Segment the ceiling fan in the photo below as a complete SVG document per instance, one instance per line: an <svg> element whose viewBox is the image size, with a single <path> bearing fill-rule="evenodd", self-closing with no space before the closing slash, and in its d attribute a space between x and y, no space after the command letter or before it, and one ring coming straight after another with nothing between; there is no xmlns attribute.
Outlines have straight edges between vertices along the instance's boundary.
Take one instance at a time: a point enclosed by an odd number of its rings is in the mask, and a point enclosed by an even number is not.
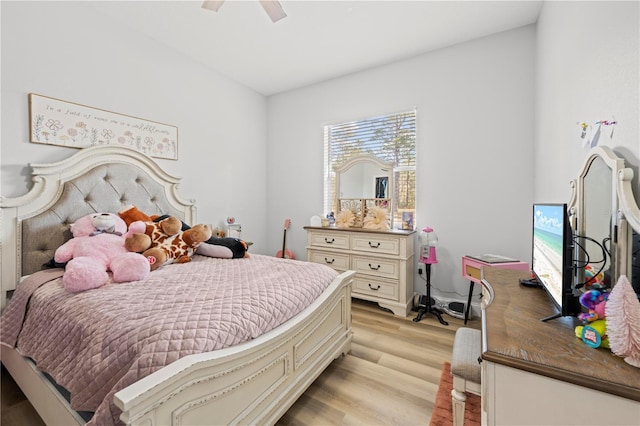
<svg viewBox="0 0 640 426"><path fill-rule="evenodd" d="M259 0L261 5L274 23L287 16L279 2L275 0ZM224 2L224 0L205 0L202 5L202 8L212 10L217 12Z"/></svg>

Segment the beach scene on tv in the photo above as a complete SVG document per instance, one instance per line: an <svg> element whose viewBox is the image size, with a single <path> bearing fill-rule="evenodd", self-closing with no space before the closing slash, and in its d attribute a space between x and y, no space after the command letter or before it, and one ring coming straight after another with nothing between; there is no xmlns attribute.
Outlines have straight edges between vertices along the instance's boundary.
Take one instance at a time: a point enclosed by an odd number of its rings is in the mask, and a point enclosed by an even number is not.
<svg viewBox="0 0 640 426"><path fill-rule="evenodd" d="M536 274L558 305L561 305L562 297L562 277L563 229L564 206L534 205L533 232L533 267Z"/></svg>

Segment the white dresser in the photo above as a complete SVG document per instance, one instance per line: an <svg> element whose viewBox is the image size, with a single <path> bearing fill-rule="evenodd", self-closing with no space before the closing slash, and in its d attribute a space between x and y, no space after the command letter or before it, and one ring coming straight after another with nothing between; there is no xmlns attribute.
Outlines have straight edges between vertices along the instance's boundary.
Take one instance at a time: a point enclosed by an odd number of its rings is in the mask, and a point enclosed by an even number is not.
<svg viewBox="0 0 640 426"><path fill-rule="evenodd" d="M622 357L614 356L611 351L603 348L594 349L588 346L575 336L574 327L580 323L576 318L564 317L545 322L539 320L557 311L544 290L521 287L518 279L530 277L530 272L482 267L488 285L483 283L483 296L482 327L483 341L481 390L482 396L482 425L640 425L640 370L624 362Z"/></svg>
<svg viewBox="0 0 640 426"><path fill-rule="evenodd" d="M352 270L356 271L352 289L352 297L376 302L382 307L391 310L395 315L407 316L412 306L414 288L413 284L414 270L414 231L393 230L389 231L376 231L353 228L316 227L306 226L307 236L307 261L325 264L338 271Z"/></svg>

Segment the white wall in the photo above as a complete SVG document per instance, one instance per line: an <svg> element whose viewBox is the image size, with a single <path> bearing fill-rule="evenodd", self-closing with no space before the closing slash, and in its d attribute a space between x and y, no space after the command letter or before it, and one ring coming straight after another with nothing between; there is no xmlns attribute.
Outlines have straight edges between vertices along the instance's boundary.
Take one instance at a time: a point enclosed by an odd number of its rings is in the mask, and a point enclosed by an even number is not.
<svg viewBox="0 0 640 426"><path fill-rule="evenodd" d="M416 107L418 112L417 134L417 227L432 226L439 237L438 263L433 270L434 295L466 301L468 282L461 277L461 257L466 254L498 253L527 260L530 256L530 213L533 196L534 84L535 26L528 26L426 54L407 60L269 97L268 206L269 239L274 253L281 243L281 230L277 228L286 216L292 218L292 229L286 234L290 247L299 258L306 258L304 226L312 215L323 213L323 124L341 122ZM416 278L415 290L424 293L424 282Z"/></svg>
<svg viewBox="0 0 640 426"><path fill-rule="evenodd" d="M440 239L433 282L440 296L464 300L468 283L460 277L460 257L465 254L496 253L530 260L530 206L533 201L561 202L569 200L569 180L574 178L587 150L579 144L577 122L614 118L619 122L612 140L604 131L600 141L625 157L637 173L640 162L638 2L545 2L537 25L509 31L305 88L264 98L94 11L89 2L0 2L2 25L2 92L1 189L3 197L21 195L29 189L27 163L56 161L71 155L75 150L29 143L27 93L32 92L179 126L179 161L159 160L170 172L184 177L183 196L197 199L199 221L221 223L227 215L235 215L243 226L243 237L255 241L254 253L276 253L282 242L282 223L287 216L293 219L288 244L300 259L305 257L305 234L302 228L312 215L322 213L322 125L416 107L418 111L418 227L433 226ZM416 278L416 291L424 292L423 283Z"/></svg>
<svg viewBox="0 0 640 426"><path fill-rule="evenodd" d="M535 190L535 200L541 202L568 202L571 194L569 182L577 176L589 148L584 148L579 137L580 129L576 122L594 123L601 120L612 120L612 116L619 122L611 139L611 128L603 128L599 144L610 147L635 170L637 191L638 166L640 162L639 78L640 72L640 2L588 1L554 1L544 3L537 25L536 56L536 87Z"/></svg>
<svg viewBox="0 0 640 426"><path fill-rule="evenodd" d="M26 193L30 185L27 164L58 161L75 153L74 149L29 143L28 96L31 92L174 125L179 128L179 161L159 160L160 164L173 174L183 177L182 196L197 200L199 222L222 225L227 216L234 215L243 226L243 236L257 243L250 249L256 253L264 249L266 239L264 207L266 200L266 100L263 96L211 71L156 42L119 24L96 12L89 2L10 2L2 1L2 139L1 144L2 196L16 196Z"/></svg>

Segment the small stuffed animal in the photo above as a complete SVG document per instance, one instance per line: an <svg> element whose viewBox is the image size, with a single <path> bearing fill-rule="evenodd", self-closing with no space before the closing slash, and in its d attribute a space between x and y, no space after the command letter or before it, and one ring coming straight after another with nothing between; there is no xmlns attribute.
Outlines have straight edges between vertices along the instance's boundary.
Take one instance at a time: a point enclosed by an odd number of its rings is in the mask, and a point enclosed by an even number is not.
<svg viewBox="0 0 640 426"><path fill-rule="evenodd" d="M65 289L71 292L78 292L99 287L107 283L109 276L107 271L111 271L113 282L137 281L146 278L150 270L149 260L139 254L130 252L125 248L124 241L129 236L125 222L116 215L109 213L100 213L84 216L71 225L72 238L57 249L54 256L54 262L63 263L67 262L62 280ZM138 224L131 228L129 232L139 232L145 230Z"/></svg>
<svg viewBox="0 0 640 426"><path fill-rule="evenodd" d="M129 251L140 253L156 245L161 244L168 238L177 235L181 230L181 221L174 217L168 217L164 220L157 223L152 221L148 222L138 221L133 222L130 226L134 226L143 230L143 232L135 233L131 234L125 241L125 246Z"/></svg>
<svg viewBox="0 0 640 426"><path fill-rule="evenodd" d="M136 206L132 205L128 205L119 210L118 214L125 222L129 226L136 221L142 221L146 223L153 222L159 215L154 215L150 216L139 210Z"/></svg>
<svg viewBox="0 0 640 426"><path fill-rule="evenodd" d="M216 227L212 229L212 239L213 237L218 238L225 238L226 234L225 231L218 227Z"/></svg>
<svg viewBox="0 0 640 426"><path fill-rule="evenodd" d="M575 328L576 337L581 338L584 343L590 347L595 348L601 347L610 348L608 337L606 333L606 319L593 321L583 326L579 326Z"/></svg>
<svg viewBox="0 0 640 426"><path fill-rule="evenodd" d="M604 272L599 272L595 270L593 266L589 264L584 267L585 289L589 290L593 289L598 290L606 287L605 276Z"/></svg>
<svg viewBox="0 0 640 426"><path fill-rule="evenodd" d="M230 237L224 237L224 231L219 230L214 234L212 230L212 236L197 247L196 254L217 258L246 258L250 257L248 250L248 244L241 239ZM155 221L159 221L171 217L166 215L155 218ZM183 222L182 222L182 232L191 228Z"/></svg>
<svg viewBox="0 0 640 426"><path fill-rule="evenodd" d="M145 227L145 232L132 235L125 240L125 246L129 251L141 253L150 263L152 272L164 265L172 263L185 263L189 262L197 247L203 242L211 238L211 230L208 226L200 224L183 231L181 221L175 217L169 216L165 218L159 218L157 222L149 222L145 223L140 221L133 222L132 226L142 223Z"/></svg>
<svg viewBox="0 0 640 426"><path fill-rule="evenodd" d="M125 241L125 247L131 252L142 253L148 260L151 266L152 271L169 262L170 258L169 253L162 250L153 250L158 246L164 244L168 238L174 237L180 233L182 224L178 218L174 217L169 217L158 224L152 220L159 216L150 216L139 210L136 206L128 205L121 209L118 214L125 223L130 226L142 227L143 231L129 236Z"/></svg>
<svg viewBox="0 0 640 426"><path fill-rule="evenodd" d="M248 252L248 244L241 239L230 237L224 237L222 238L213 236L201 244L196 250L196 253L208 257L234 259L241 258L249 258L250 256Z"/></svg>
<svg viewBox="0 0 640 426"><path fill-rule="evenodd" d="M173 222L177 218L169 217L154 223L151 239L151 246L142 253L149 261L152 271L164 265L172 263L185 263L189 262L197 247L203 242L211 238L211 229L206 225L200 224L184 231L180 231L172 235L165 233L165 222L172 223L168 228L173 230Z"/></svg>
<svg viewBox="0 0 640 426"><path fill-rule="evenodd" d="M587 308L588 312L579 313L578 317L584 324L575 328L576 337L581 338L584 343L593 348L604 347L609 349L609 342L606 333L606 324L605 309L609 294L608 292L603 292L596 290L590 290L583 293L579 298L581 305Z"/></svg>
<svg viewBox="0 0 640 426"><path fill-rule="evenodd" d="M605 319L605 310L606 302L608 299L609 293L596 290L589 290L580 295L579 300L582 306L586 307L589 311L586 313L579 313L578 318L584 322L592 322L592 321Z"/></svg>
<svg viewBox="0 0 640 426"><path fill-rule="evenodd" d="M135 221L143 221L147 226L145 233L150 238L145 240L144 236L137 235L132 238L127 240L127 246L130 251L142 253L153 245L156 238L166 239L165 234L172 236L182 231L190 230L190 227L175 217L166 215L160 216L150 216L141 211L136 206L130 205L120 210L118 214L129 225ZM205 256L217 258L238 258L249 257L247 243L237 238L224 238L224 231L215 227L215 233L208 239L197 246L196 253ZM152 233L156 226L154 222L162 221L162 227L161 232L152 237ZM156 262L162 264L166 261L160 253L155 254L161 257ZM152 270L157 269L158 266L154 267L152 264Z"/></svg>

